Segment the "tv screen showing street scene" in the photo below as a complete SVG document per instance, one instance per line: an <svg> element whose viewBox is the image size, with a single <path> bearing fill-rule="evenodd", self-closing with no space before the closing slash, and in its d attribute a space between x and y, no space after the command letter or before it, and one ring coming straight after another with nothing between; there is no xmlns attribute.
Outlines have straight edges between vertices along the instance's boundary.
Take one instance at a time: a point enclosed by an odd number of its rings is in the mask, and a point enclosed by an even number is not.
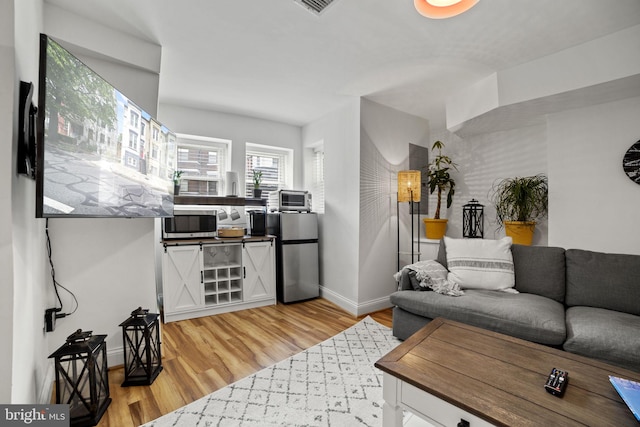
<svg viewBox="0 0 640 427"><path fill-rule="evenodd" d="M176 136L164 126L46 34L40 36L40 72L38 110L38 136L36 174L36 217L162 217L173 216L173 174L176 162Z"/></svg>

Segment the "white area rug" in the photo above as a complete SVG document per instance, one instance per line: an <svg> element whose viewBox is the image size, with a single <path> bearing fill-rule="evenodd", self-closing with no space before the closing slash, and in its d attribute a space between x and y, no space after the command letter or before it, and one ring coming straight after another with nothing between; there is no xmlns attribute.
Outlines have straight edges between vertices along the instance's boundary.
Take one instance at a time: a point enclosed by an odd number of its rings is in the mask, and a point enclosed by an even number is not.
<svg viewBox="0 0 640 427"><path fill-rule="evenodd" d="M148 427L187 426L377 426L382 426L382 372L373 366L376 361L400 343L391 333L390 329L368 317L352 327L317 345L215 392L144 425Z"/></svg>

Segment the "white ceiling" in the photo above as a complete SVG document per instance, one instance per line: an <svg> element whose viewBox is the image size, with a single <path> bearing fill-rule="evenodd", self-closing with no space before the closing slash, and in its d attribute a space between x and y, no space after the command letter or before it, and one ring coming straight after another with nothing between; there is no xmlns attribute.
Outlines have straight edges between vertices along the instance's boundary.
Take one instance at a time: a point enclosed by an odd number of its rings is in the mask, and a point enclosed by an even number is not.
<svg viewBox="0 0 640 427"><path fill-rule="evenodd" d="M444 127L444 103L449 94L490 74L594 39L640 23L640 0L482 0L466 14L446 20L433 20L422 17L415 11L412 0L337 0L319 17L292 0L44 0L48 3L162 46L162 57L159 94L160 102L233 113L302 125L317 119L341 106L349 97L360 96L430 120L434 127Z"/></svg>

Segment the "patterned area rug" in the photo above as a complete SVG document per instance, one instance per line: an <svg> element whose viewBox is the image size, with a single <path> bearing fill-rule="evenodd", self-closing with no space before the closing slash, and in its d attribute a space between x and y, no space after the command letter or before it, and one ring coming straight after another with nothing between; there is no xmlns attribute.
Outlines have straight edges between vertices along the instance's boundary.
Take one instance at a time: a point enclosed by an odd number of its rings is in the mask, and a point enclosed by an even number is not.
<svg viewBox="0 0 640 427"><path fill-rule="evenodd" d="M382 426L382 374L373 363L400 343L391 333L390 329L368 317L352 327L317 345L215 392L144 425L148 427L185 426Z"/></svg>

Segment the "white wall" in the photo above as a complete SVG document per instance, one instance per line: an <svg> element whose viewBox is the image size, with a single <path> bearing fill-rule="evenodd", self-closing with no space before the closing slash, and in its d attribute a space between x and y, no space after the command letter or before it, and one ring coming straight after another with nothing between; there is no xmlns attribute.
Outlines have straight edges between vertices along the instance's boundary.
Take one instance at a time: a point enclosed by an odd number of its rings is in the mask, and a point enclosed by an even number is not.
<svg viewBox="0 0 640 427"><path fill-rule="evenodd" d="M569 248L576 248L617 253L640 254L640 186L629 179L622 169L622 159L628 148L640 138L638 119L640 115L640 97L572 110L548 116L550 201L549 244Z"/></svg>
<svg viewBox="0 0 640 427"><path fill-rule="evenodd" d="M12 213L11 204L13 175L16 168L11 164L13 142L15 83L14 34L14 6L13 1L0 2L0 141L2 141L0 156L0 287L2 294L0 301L0 338L6 343L0 347L0 379L0 402L11 402L11 396L13 380L13 334L14 322L13 316L14 298L13 256L12 223Z"/></svg>
<svg viewBox="0 0 640 427"><path fill-rule="evenodd" d="M1 168L12 176L3 182L11 183L11 199L1 206L11 209L11 221L2 221L12 226L13 256L2 260L13 262L13 280L2 284L13 285L13 298L3 292L3 298L12 303L12 308L6 312L12 314L13 322L7 322L12 326L13 342L11 359L7 361L7 366L12 368L11 380L3 383L11 386L11 398L2 402L24 403L49 401L46 384L51 380L52 369L48 359L48 338L44 332L44 311L47 305L47 294L43 221L35 219L35 181L16 174L17 151L18 89L20 80L35 83L33 102L37 104L38 76L38 35L42 27L42 0L6 2L15 4L14 14L5 15L12 21L8 25L15 33L15 75L7 82L1 72L3 83L9 83L14 92L12 96L0 98L12 101L12 135L6 139L7 155L2 157L8 162L7 168Z"/></svg>
<svg viewBox="0 0 640 427"><path fill-rule="evenodd" d="M118 325L129 317L131 312L140 306L156 312L154 219L56 219L49 219L49 233L51 237L53 258L57 281L75 294L79 303L77 312L68 317L58 320L55 331L49 334L50 354L66 341L66 337L78 329L93 331L93 335L106 334L107 351L109 366L121 365L123 361L121 329ZM73 309L74 305L67 293L61 290L60 294L64 302L65 312Z"/></svg>
<svg viewBox="0 0 640 427"><path fill-rule="evenodd" d="M397 246L398 236L397 221L400 220L400 235L401 251L410 251L412 242L411 229L411 220L408 203L401 204L399 217L396 212L397 172L409 168L409 143L429 147L429 125L427 120L363 99L361 103L360 136L360 196L359 269L358 283L357 310L358 315L390 307L388 295L398 287L392 276L397 271ZM414 236L419 234L419 226L416 218Z"/></svg>
<svg viewBox="0 0 640 427"><path fill-rule="evenodd" d="M121 323L139 306L157 311L156 294L155 253L156 237L154 219L50 219L49 226L57 281L74 293L78 299L79 305L77 312L58 321L55 331L49 334L49 351L52 352L65 342L66 337L77 329L92 330L94 334L106 334L108 362L111 367L123 363ZM130 98L152 114L157 112L158 80L160 47L122 34L51 6L44 8L44 32L57 40ZM61 290L65 312L73 309L73 302L67 293ZM49 306L55 303L53 292L49 290ZM50 277L47 282L51 286Z"/></svg>
<svg viewBox="0 0 640 427"><path fill-rule="evenodd" d="M231 170L239 173L239 188L245 189L245 166L246 142L279 147L294 150L294 188L302 188L302 160L301 127L260 119L237 115L204 110L168 104L160 104L158 118L173 132L207 137L227 139L232 141L231 163Z"/></svg>
<svg viewBox="0 0 640 427"><path fill-rule="evenodd" d="M356 97L343 107L303 127L302 139L304 146L324 140L325 178L325 213L320 216L319 235L321 279L321 295L352 313L357 313L358 301L359 250L360 152L359 148L360 128L360 101Z"/></svg>
<svg viewBox="0 0 640 427"><path fill-rule="evenodd" d="M446 143L447 152L459 165L460 172L456 176L458 187L453 207L446 213L450 219L447 235L454 237L462 237L462 206L474 197L485 205L485 237L498 238L504 236L504 230L498 228L495 222L495 210L488 200L488 194L493 182L499 178L547 173L549 180L549 218L537 226L533 244L618 253L640 254L640 229L637 225L640 209L640 187L628 178L622 168L622 159L627 149L639 139L637 122L640 115L640 98L634 97L623 100L579 108L548 115L544 124L471 136L461 138L447 131L432 133L432 139L441 139ZM599 226L603 218L607 219L605 226Z"/></svg>

